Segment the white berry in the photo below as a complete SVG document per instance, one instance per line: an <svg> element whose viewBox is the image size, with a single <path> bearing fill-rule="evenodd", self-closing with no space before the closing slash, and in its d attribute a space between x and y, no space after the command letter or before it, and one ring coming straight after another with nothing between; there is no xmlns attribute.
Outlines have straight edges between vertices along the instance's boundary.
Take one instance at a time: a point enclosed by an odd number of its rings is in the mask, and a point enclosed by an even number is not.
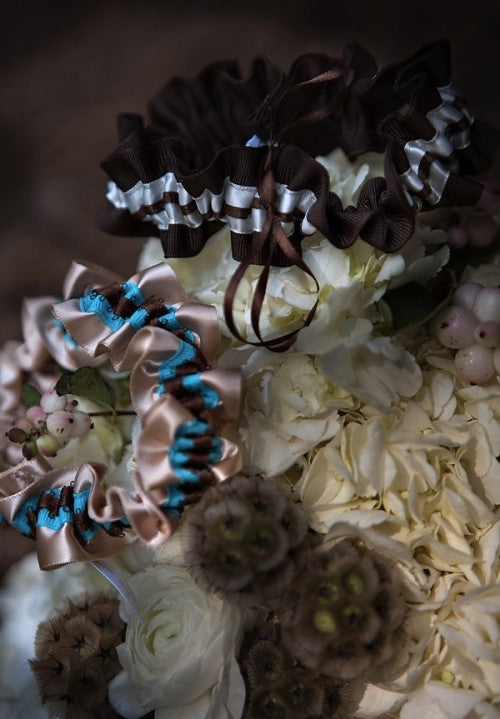
<svg viewBox="0 0 500 719"><path fill-rule="evenodd" d="M78 410L72 412L71 416L73 420L72 435L74 437L78 437L82 436L86 434L90 431L92 424L91 417L86 413Z"/></svg>
<svg viewBox="0 0 500 719"><path fill-rule="evenodd" d="M41 427L45 422L47 417L47 413L39 406L33 406L27 409L26 416L36 427Z"/></svg>
<svg viewBox="0 0 500 719"><path fill-rule="evenodd" d="M448 230L447 237L447 244L454 249L460 249L464 247L469 241L469 237L468 233L464 227L456 225L452 227Z"/></svg>
<svg viewBox="0 0 500 719"><path fill-rule="evenodd" d="M60 448L60 444L57 439L56 439L50 435L43 435L36 440L36 445L38 450L43 456L48 457L52 457L56 456L57 452Z"/></svg>
<svg viewBox="0 0 500 719"><path fill-rule="evenodd" d="M479 247L489 246L495 237L498 231L498 225L493 218L486 216L480 216L472 219L467 222L466 229L469 236L469 240L471 245Z"/></svg>
<svg viewBox="0 0 500 719"><path fill-rule="evenodd" d="M488 381L494 373L493 354L492 350L477 343L465 348L459 349L455 357L455 364L459 375L462 380L475 384L481 385Z"/></svg>
<svg viewBox="0 0 500 719"><path fill-rule="evenodd" d="M73 431L73 421L70 413L63 411L56 411L49 415L46 423L49 434L60 442L65 444L71 438Z"/></svg>
<svg viewBox="0 0 500 719"><path fill-rule="evenodd" d="M493 321L500 321L500 287L488 286L482 289L478 294L476 298L472 310L480 322Z"/></svg>
<svg viewBox="0 0 500 719"><path fill-rule="evenodd" d="M46 413L51 413L59 411L64 409L67 401L66 396L59 396L54 389L43 394L40 401L40 405Z"/></svg>
<svg viewBox="0 0 500 719"><path fill-rule="evenodd" d="M467 309L472 310L473 306L478 294L484 288L480 283L468 282L460 285L455 291L452 300L452 304L458 305Z"/></svg>
<svg viewBox="0 0 500 719"><path fill-rule="evenodd" d="M477 323L476 319L471 311L459 306L451 305L438 313L431 321L431 331L441 344L449 348L458 348L470 346L474 341L474 329Z"/></svg>
<svg viewBox="0 0 500 719"><path fill-rule="evenodd" d="M500 375L500 347L496 347L494 351L493 352L493 360L496 373Z"/></svg>
<svg viewBox="0 0 500 719"><path fill-rule="evenodd" d="M490 348L497 347L500 343L500 323L498 322L486 321L488 322L483 322L477 325L474 331L474 335L476 342Z"/></svg>

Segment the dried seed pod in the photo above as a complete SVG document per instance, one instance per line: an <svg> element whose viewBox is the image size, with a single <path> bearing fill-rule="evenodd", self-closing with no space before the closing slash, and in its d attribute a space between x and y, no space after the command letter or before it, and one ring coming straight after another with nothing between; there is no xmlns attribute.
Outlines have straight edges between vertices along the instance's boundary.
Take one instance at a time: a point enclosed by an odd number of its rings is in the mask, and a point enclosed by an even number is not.
<svg viewBox="0 0 500 719"><path fill-rule="evenodd" d="M279 625L270 621L257 626L247 632L242 642L239 661L246 686L246 702L242 719L262 719L266 717L285 719L343 719L351 702L350 685L310 670L300 665L284 646L280 637Z"/></svg>
<svg viewBox="0 0 500 719"><path fill-rule="evenodd" d="M186 560L195 579L206 589L222 593L226 598L249 604L263 603L272 606L279 594L290 580L293 573L293 563L297 548L306 540L307 526L305 516L300 506L290 501L281 487L275 483L260 479L240 476L210 488L199 502L185 512L181 533L181 540Z"/></svg>
<svg viewBox="0 0 500 719"><path fill-rule="evenodd" d="M120 719L107 700L107 684L121 670L116 651L116 646L123 641L125 626L118 614L118 600L102 593L70 599L39 625L35 639L35 659L30 662L36 678L43 705L51 715L59 719L93 719L98 716L103 719Z"/></svg>
<svg viewBox="0 0 500 719"><path fill-rule="evenodd" d="M367 676L394 654L402 625L406 614L406 605L402 595L402 585L393 566L378 554L367 549L357 540L344 539L330 546L317 547L302 554L298 570L301 582L291 585L278 613L283 643L294 656L311 670L321 672L336 679L351 679Z"/></svg>

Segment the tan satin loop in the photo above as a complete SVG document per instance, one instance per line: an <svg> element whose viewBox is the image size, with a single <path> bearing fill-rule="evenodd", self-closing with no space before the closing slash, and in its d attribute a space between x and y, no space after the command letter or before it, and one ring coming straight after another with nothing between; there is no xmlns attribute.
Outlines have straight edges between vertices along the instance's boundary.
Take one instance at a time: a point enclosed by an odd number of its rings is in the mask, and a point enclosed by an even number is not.
<svg viewBox="0 0 500 719"><path fill-rule="evenodd" d="M0 413L14 413L20 404L23 378L23 374L17 358L17 353L22 343L13 341L6 341L0 349Z"/></svg>
<svg viewBox="0 0 500 719"><path fill-rule="evenodd" d="M181 344L179 338L172 333L156 327L145 327L138 332L132 340L124 358L124 364L128 367L132 366L130 381L130 389L133 406L139 416L143 416L160 397L156 392L159 382L158 371L161 364L178 350ZM241 372L235 369L209 369L200 371L201 379L216 390L220 398L220 405L214 410L209 410L208 413L215 426L234 419L238 416L241 391ZM210 318L214 336L218 339L218 330L216 326L216 316L214 308L210 307Z"/></svg>
<svg viewBox="0 0 500 719"><path fill-rule="evenodd" d="M44 365L52 359L48 350L44 343L40 328L46 321L47 317L50 313L50 308L53 303L57 302L57 298L52 296L43 296L43 297L24 299L22 309L22 330L24 342L17 350L16 354L19 365L24 371L29 372L40 369Z"/></svg>
<svg viewBox="0 0 500 719"><path fill-rule="evenodd" d="M39 457L31 461L24 460L18 465L7 470L0 475L0 512L10 524L24 502L30 497L40 495L43 491L54 488L61 488L73 484L74 492L80 492L89 487L99 487L106 470L104 465L90 463L58 470L51 470L47 462ZM67 563L108 557L118 553L136 539L128 529L121 537L111 537L101 528L86 546L80 542L74 530L74 523L67 522L58 532L45 527L35 527L37 554L41 569L53 569Z"/></svg>
<svg viewBox="0 0 500 719"><path fill-rule="evenodd" d="M174 441L177 429L185 422L192 420L193 416L173 396L165 396L156 402L142 419L143 427L137 441L136 460L143 487L147 494L157 503L164 501L167 497L166 484L178 484L178 479L170 464L168 449ZM239 448L228 440L223 440L223 449L221 461L210 467L219 483L228 478L240 470L242 465Z"/></svg>
<svg viewBox="0 0 500 719"><path fill-rule="evenodd" d="M64 337L65 331L56 321L52 313L52 306L59 300L55 297L47 296L23 300L22 319L24 342L18 349L16 354L19 365L25 371L33 373L54 362L65 369L73 371L84 366L95 366L102 363L105 359L93 359L80 347L73 347Z"/></svg>
<svg viewBox="0 0 500 719"><path fill-rule="evenodd" d="M93 357L107 354L116 371L131 370L131 361L126 359L127 348L136 334L130 324L126 321L117 331L112 331L97 314L82 312L80 308L79 297L87 291L98 289L114 281L122 283L122 279L108 273L101 268L74 262L64 285L67 301L53 305L53 313L69 333L86 352ZM147 299L153 296L161 300L168 306L175 306L180 320L197 334L204 354L214 358L218 342L218 334L213 310L204 305L187 302L187 297L172 269L165 263L160 263L131 277L129 281L137 285Z"/></svg>
<svg viewBox="0 0 500 719"><path fill-rule="evenodd" d="M74 260L71 264L63 284L63 296L64 300L79 297L91 290L117 282L122 282L121 278L107 269L95 264Z"/></svg>

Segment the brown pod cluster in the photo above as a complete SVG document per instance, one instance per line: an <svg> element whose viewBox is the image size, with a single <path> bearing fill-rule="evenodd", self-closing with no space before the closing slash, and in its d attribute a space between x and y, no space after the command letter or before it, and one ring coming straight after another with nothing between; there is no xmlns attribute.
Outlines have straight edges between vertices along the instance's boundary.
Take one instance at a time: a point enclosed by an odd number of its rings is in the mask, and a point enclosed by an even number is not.
<svg viewBox="0 0 500 719"><path fill-rule="evenodd" d="M358 540L344 538L332 546L324 545L303 554L298 572L299 581L291 585L278 616L280 621L283 643L294 656L313 671L319 671L338 680L373 677L373 670L389 661L394 655L401 638L401 630L406 614L406 604L402 594L402 585L392 564L379 554L369 550Z"/></svg>
<svg viewBox="0 0 500 719"><path fill-rule="evenodd" d="M58 719L119 719L120 715L113 710L108 701L108 682L122 670L117 655L116 646L124 641L125 625L118 615L118 600L103 593L95 593L69 600L64 608L55 610L46 620L39 625L35 639L35 659L30 662L37 681L43 705L50 714Z"/></svg>
<svg viewBox="0 0 500 719"><path fill-rule="evenodd" d="M185 512L181 535L181 540L187 563L194 577L203 588L223 594L225 598L249 604L272 604L287 585L294 573L294 560L297 548L304 544L307 534L307 523L302 508L288 499L283 489L276 483L257 478L238 475L232 479L210 488L199 502Z"/></svg>
<svg viewBox="0 0 500 719"><path fill-rule="evenodd" d="M310 671L294 659L281 642L278 624L271 622L267 622L249 631L243 641L240 656L240 664L246 687L246 701L242 719L342 719L347 716L347 712L350 701L350 687L348 683Z"/></svg>

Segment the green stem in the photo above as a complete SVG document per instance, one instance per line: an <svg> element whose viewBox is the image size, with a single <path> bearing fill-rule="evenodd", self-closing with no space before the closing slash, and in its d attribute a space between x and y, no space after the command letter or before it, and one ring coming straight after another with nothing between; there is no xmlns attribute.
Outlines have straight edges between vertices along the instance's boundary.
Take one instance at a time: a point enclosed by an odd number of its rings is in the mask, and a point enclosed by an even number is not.
<svg viewBox="0 0 500 719"><path fill-rule="evenodd" d="M91 417L95 417L116 416L136 416L136 413L134 411L120 410L111 411L91 412L87 414Z"/></svg>

